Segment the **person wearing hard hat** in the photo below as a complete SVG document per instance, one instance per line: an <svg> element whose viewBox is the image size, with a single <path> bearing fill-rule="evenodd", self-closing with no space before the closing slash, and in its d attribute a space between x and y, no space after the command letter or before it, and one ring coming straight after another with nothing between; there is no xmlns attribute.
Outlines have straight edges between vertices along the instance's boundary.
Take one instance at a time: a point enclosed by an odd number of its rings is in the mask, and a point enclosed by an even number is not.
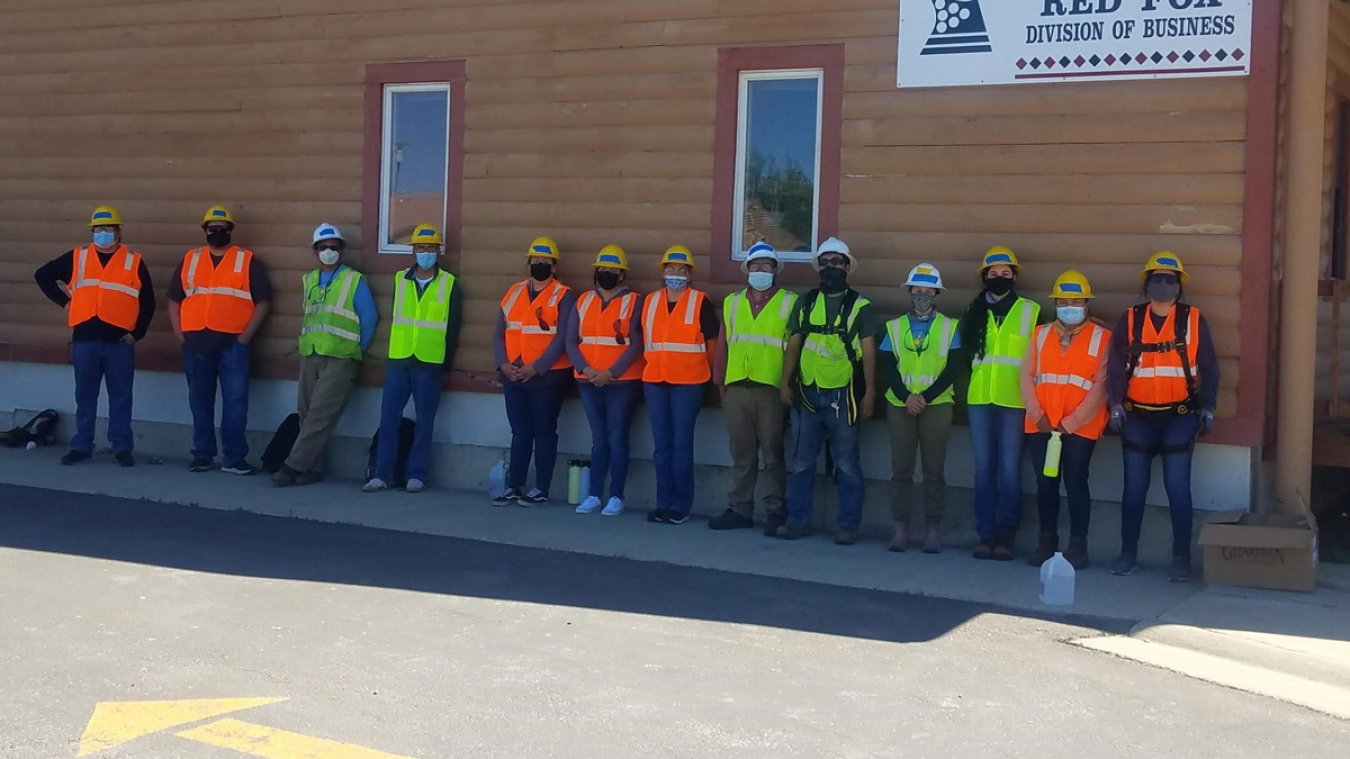
<svg viewBox="0 0 1350 759"><path fill-rule="evenodd" d="M887 415L892 457L891 499L894 529L889 551L906 552L910 542L910 526L915 504L913 480L918 454L922 453L923 478L922 501L926 525L924 553L939 553L942 544L941 531L945 516L945 462L953 415L955 362L949 361L952 351L961 348L958 321L937 311L936 301L945 288L939 270L932 264L922 263L912 269L904 285L910 294L911 311L885 324L879 362L885 373L886 397L892 408Z"/></svg>
<svg viewBox="0 0 1350 759"><path fill-rule="evenodd" d="M395 479L404 409L411 398L415 411L415 428L405 465L404 492L419 493L425 489L436 417L447 373L451 370L459 339L463 297L454 275L442 269L439 263L445 252L442 234L431 224L421 224L413 229L410 241L415 264L395 275L393 305L386 370L376 444L376 463L374 475L362 488L363 492L379 492L400 484Z"/></svg>
<svg viewBox="0 0 1350 759"><path fill-rule="evenodd" d="M267 270L253 251L231 244L235 222L229 210L222 206L209 207L201 222L207 245L189 250L172 277L169 293L170 317L176 337L182 346L193 423L192 472L206 472L214 468L217 449L215 420L217 384L221 395L220 443L223 456L221 471L237 475L251 475L257 470L247 461L248 447L245 433L248 414L251 344L270 309L273 292Z"/></svg>
<svg viewBox="0 0 1350 759"><path fill-rule="evenodd" d="M135 466L131 425L136 343L145 337L157 305L149 272L141 255L122 243L122 218L116 209L105 205L94 210L89 223L92 244L79 245L45 264L35 272L35 279L45 296L67 311L67 324L73 329L71 346L76 396L76 431L61 464L72 465L92 459L100 385L106 384L109 410L108 440L117 463L124 467Z"/></svg>
<svg viewBox="0 0 1350 759"><path fill-rule="evenodd" d="M599 511L605 516L616 516L624 512L625 488L629 466L629 439L632 416L641 398L642 390L641 379L645 367L641 329L641 297L627 286L626 280L629 269L626 252L618 245L607 245L599 251L593 264L594 288L577 298L576 313L567 322L566 345L591 431L590 489L576 510L577 514L589 514ZM607 474L610 482L610 497L601 509Z"/></svg>
<svg viewBox="0 0 1350 759"><path fill-rule="evenodd" d="M1110 426L1121 434L1124 460L1124 490L1122 500L1122 551L1111 572L1122 577L1135 572L1145 499L1151 483L1153 457L1162 457L1164 484L1172 517L1173 557L1169 580L1184 583L1192 577L1191 554L1193 507L1191 489L1191 468L1195 440L1212 432L1219 387L1219 362L1209 327L1199 309L1183 301L1189 277L1180 258L1169 251L1153 255L1140 274L1145 302L1131 308L1121 317L1112 336L1108 378Z"/></svg>
<svg viewBox="0 0 1350 759"><path fill-rule="evenodd" d="M788 335L788 324L798 296L775 283L780 264L775 248L761 241L751 247L741 267L748 280L748 287L727 296L722 307L725 336L718 352L714 372L727 422L730 451L733 462L733 487L729 494L727 511L709 522L710 529L723 530L753 527L755 493L762 456L768 488L764 501L767 515L766 534L772 535L787 521L786 500L787 476L784 447L786 410L779 400Z"/></svg>
<svg viewBox="0 0 1350 759"><path fill-rule="evenodd" d="M642 331L645 344L644 395L648 409L654 445L653 461L657 480L656 509L648 515L648 522L677 525L687 521L692 508L695 492L693 457L696 421L703 404L705 386L712 378L711 357L717 354L721 325L711 300L706 293L690 287L690 279L695 270L694 257L687 247L676 245L667 250L659 263L663 278L663 288L647 295L644 302Z"/></svg>
<svg viewBox="0 0 1350 759"><path fill-rule="evenodd" d="M777 529L776 536L793 541L809 533L813 512L813 496L819 455L828 435L835 464L838 493L836 544L855 545L861 519L865 485L859 451L860 423L874 414L876 386L875 325L872 304L848 284L848 276L857 271L857 260L847 244L833 236L821 244L812 263L820 278L820 286L801 297L789 321L790 339L780 391L782 404L789 406L795 438L787 496L788 522Z"/></svg>
<svg viewBox="0 0 1350 759"><path fill-rule="evenodd" d="M961 324L962 344L971 358L971 377L967 398L969 423L975 467L974 512L979 542L973 553L975 559L1009 561L1014 558L1014 541L1021 518L1021 474L1025 435L1025 410L1019 373L1041 310L1036 302L1019 296L1014 289L1021 269L1014 252L1000 245L987 252L979 269L983 288L967 308Z"/></svg>
<svg viewBox="0 0 1350 759"><path fill-rule="evenodd" d="M493 342L495 361L502 379L507 416L511 429L511 452L507 489L492 502L498 506L514 503L524 506L547 504L556 464L558 438L557 427L567 387L572 378L572 365L566 353L565 335L576 310L576 294L556 278L560 257L557 244L549 237L537 237L524 253L530 277L511 286L501 301ZM524 491L532 456L535 463L535 487Z"/></svg>
<svg viewBox="0 0 1350 759"><path fill-rule="evenodd" d="M1068 497L1071 536L1062 556L1078 571L1089 565L1087 546L1091 502L1089 471L1093 451L1107 424L1106 382L1111 332L1089 318L1088 307L1094 297L1090 283L1083 273L1072 270L1064 272L1056 281L1050 295L1057 305L1055 322L1038 327L1022 365L1021 386L1026 406L1025 425L1037 478L1037 488L1040 529L1038 547L1028 560L1032 566L1039 566L1059 552L1059 524L1061 480ZM1048 448L1054 435L1060 436L1061 454L1053 477L1045 473Z"/></svg>
<svg viewBox="0 0 1350 759"><path fill-rule="evenodd" d="M308 485L323 478L320 469L328 445L359 377L362 359L374 336L378 314L368 282L361 273L341 263L345 240L336 226L324 223L314 229L311 248L320 266L303 277L303 320L299 337L300 371L298 398L299 430L289 455L271 478L277 487Z"/></svg>

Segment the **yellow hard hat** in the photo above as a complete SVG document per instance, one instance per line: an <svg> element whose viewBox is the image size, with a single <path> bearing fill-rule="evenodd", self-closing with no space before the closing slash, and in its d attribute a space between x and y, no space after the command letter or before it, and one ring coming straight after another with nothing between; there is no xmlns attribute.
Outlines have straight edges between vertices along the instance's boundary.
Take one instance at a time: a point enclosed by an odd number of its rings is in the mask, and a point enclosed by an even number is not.
<svg viewBox="0 0 1350 759"><path fill-rule="evenodd" d="M410 245L425 244L443 245L443 238L439 231L431 224L419 224L412 232L409 243Z"/></svg>
<svg viewBox="0 0 1350 759"><path fill-rule="evenodd" d="M597 268L603 267L617 269L625 271L629 270L626 253L620 246L611 244L604 247L598 253L593 266Z"/></svg>
<svg viewBox="0 0 1350 759"><path fill-rule="evenodd" d="M121 226L123 222L119 212L113 207L109 205L103 205L96 208L92 213L89 225L90 228L101 226Z"/></svg>
<svg viewBox="0 0 1350 759"><path fill-rule="evenodd" d="M1094 297L1088 278L1081 272L1074 270L1069 270L1060 275L1054 284L1050 297L1056 299L1093 299Z"/></svg>
<svg viewBox="0 0 1350 759"><path fill-rule="evenodd" d="M230 212L223 206L217 205L209 208L206 212L201 223L204 226L209 223L214 222L226 222L233 226L235 222Z"/></svg>
<svg viewBox="0 0 1350 759"><path fill-rule="evenodd" d="M1007 265L1012 267L1016 273L1020 270L1020 265L1016 256L1011 249L1005 246L999 245L991 248L984 256L980 270L981 276L990 268L997 265Z"/></svg>
<svg viewBox="0 0 1350 759"><path fill-rule="evenodd" d="M659 263L659 267L663 267L668 264L681 264L686 265L693 269L695 268L695 263L691 252L687 247L680 245L674 245L667 249Z"/></svg>
<svg viewBox="0 0 1350 759"><path fill-rule="evenodd" d="M1189 277L1180 258L1170 251L1162 251L1151 257L1140 275L1140 282L1146 281L1150 273L1157 271L1168 271L1175 272L1178 276L1180 283L1184 285L1188 282Z"/></svg>
<svg viewBox="0 0 1350 759"><path fill-rule="evenodd" d="M527 258L532 258L536 257L549 258L556 261L560 261L560 257L558 247L555 241L549 237L545 236L540 236L533 241L525 254Z"/></svg>

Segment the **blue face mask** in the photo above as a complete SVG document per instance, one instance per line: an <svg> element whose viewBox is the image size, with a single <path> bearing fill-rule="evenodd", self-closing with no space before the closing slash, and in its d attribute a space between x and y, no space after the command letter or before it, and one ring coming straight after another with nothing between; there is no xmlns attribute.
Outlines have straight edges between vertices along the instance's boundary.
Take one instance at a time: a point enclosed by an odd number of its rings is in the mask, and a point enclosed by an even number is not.
<svg viewBox="0 0 1350 759"><path fill-rule="evenodd" d="M432 269L436 267L438 257L438 253L434 252L419 252L415 254L418 266L424 269Z"/></svg>
<svg viewBox="0 0 1350 759"><path fill-rule="evenodd" d="M1076 326L1082 323L1086 317L1086 308L1075 306L1061 306L1057 308L1057 316L1060 321L1066 325L1071 326Z"/></svg>
<svg viewBox="0 0 1350 759"><path fill-rule="evenodd" d="M108 231L99 231L93 233L93 241L95 245L101 248L108 248L116 245L116 233Z"/></svg>
<svg viewBox="0 0 1350 759"><path fill-rule="evenodd" d="M689 281L687 276L665 276L664 281L665 287L672 291L681 291L687 287Z"/></svg>

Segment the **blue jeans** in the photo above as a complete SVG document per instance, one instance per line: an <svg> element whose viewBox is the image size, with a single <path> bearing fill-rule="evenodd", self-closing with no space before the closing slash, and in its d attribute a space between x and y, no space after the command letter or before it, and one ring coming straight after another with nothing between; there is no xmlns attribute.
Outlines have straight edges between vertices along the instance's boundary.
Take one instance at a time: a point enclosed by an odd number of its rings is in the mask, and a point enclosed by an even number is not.
<svg viewBox="0 0 1350 759"><path fill-rule="evenodd" d="M1179 415L1168 412L1135 412L1127 413L1122 433L1124 468L1124 488L1122 500L1122 553L1137 554L1146 497L1151 483L1152 461L1155 455L1162 456L1164 485L1168 497L1172 525L1174 557L1190 558L1193 523L1193 506L1191 490L1191 472L1194 442L1199 430L1199 418L1197 414Z"/></svg>
<svg viewBox="0 0 1350 759"><path fill-rule="evenodd" d="M813 516L813 496L819 455L828 435L834 460L838 494L837 526L842 529L857 529L861 521L865 484L861 468L859 447L860 425L848 423L847 398L848 388L824 391L805 387L802 392L816 411L808 411L799 403L791 410L791 423L794 433L794 446L787 490L787 508L789 521L809 527Z"/></svg>
<svg viewBox="0 0 1350 759"><path fill-rule="evenodd" d="M657 479L656 508L687 515L692 509L695 487L693 463L694 435L696 420L702 406L704 391L704 385L674 385L663 383L644 383L644 392L649 414L654 443L653 461Z"/></svg>
<svg viewBox="0 0 1350 759"><path fill-rule="evenodd" d="M598 388L581 380L578 385L583 405L591 428L590 495L599 498L603 497L606 473L610 478L610 496L623 499L629 466L629 436L632 416L640 399L641 385L638 381L615 382Z"/></svg>
<svg viewBox="0 0 1350 759"><path fill-rule="evenodd" d="M415 433L406 464L406 479L426 480L435 420L443 386L443 370L439 367L430 368L391 364L387 366L383 390L376 460L376 477L387 483L392 482L399 443L399 430L404 409L411 396L415 409Z"/></svg>
<svg viewBox="0 0 1350 759"><path fill-rule="evenodd" d="M131 424L135 354L134 346L121 342L75 342L73 346L73 355L76 401L76 432L70 442L70 450L85 453L93 453L100 386L106 383L109 402L108 440L114 453L133 451Z"/></svg>
<svg viewBox="0 0 1350 759"><path fill-rule="evenodd" d="M217 452L215 426L216 388L219 383L221 398L220 440L226 465L247 459L248 447L245 435L248 413L249 378L251 365L251 352L247 346L237 343L220 353L206 353L184 348L184 363L189 392L189 401L194 427L192 456L196 458L214 459Z"/></svg>
<svg viewBox="0 0 1350 759"><path fill-rule="evenodd" d="M536 487L545 493L549 492L553 477L557 458L558 437L557 428L566 386L555 382L543 383L537 381L524 384L504 383L504 395L507 415L511 430L511 443L509 487L523 489L528 473L532 454L535 462Z"/></svg>
<svg viewBox="0 0 1350 759"><path fill-rule="evenodd" d="M1065 435L1061 437L1062 447L1058 478L1048 478L1043 474L1050 433L1037 433L1029 436L1029 446L1037 479L1040 532L1058 535L1058 524L1061 504L1060 483L1064 483L1069 509L1071 537L1086 537L1089 529L1091 502L1089 483L1090 465L1096 441L1077 435Z"/></svg>
<svg viewBox="0 0 1350 759"><path fill-rule="evenodd" d="M985 404L968 406L968 419L971 436L975 469L974 507L977 535L983 541L993 541L997 527L1017 529L1021 519L1021 465L1025 436L1026 410Z"/></svg>

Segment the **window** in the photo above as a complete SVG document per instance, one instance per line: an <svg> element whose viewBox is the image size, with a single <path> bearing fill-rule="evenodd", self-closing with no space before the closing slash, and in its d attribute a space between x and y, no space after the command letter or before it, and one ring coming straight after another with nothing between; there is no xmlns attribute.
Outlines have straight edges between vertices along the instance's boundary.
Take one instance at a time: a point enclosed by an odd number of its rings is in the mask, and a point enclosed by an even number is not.
<svg viewBox="0 0 1350 759"><path fill-rule="evenodd" d="M751 246L762 240L774 246L786 260L809 260L819 240L818 226L821 112L824 71L819 69L741 72L739 79L735 206L731 246L734 260L742 260Z"/></svg>
<svg viewBox="0 0 1350 759"><path fill-rule="evenodd" d="M445 229L446 187L449 140L450 105L453 94L447 83L408 85L388 85L384 86L382 134L379 253L411 253L411 233L418 224L431 223L441 230Z"/></svg>

